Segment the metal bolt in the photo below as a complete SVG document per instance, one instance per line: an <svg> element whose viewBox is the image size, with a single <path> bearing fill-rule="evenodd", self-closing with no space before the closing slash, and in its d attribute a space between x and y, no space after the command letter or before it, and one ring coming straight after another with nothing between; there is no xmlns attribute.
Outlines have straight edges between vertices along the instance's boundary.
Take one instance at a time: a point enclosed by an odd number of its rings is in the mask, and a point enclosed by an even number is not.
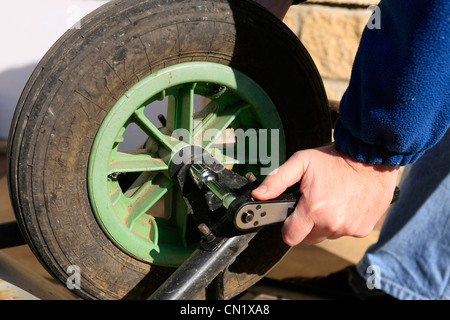
<svg viewBox="0 0 450 320"><path fill-rule="evenodd" d="M198 227L199 230L202 235L202 237L207 243L211 242L216 238L214 234L210 228L204 223L201 223Z"/></svg>
<svg viewBox="0 0 450 320"><path fill-rule="evenodd" d="M245 174L245 176L249 182L253 182L257 180L257 179L253 173L251 172L249 172Z"/></svg>
<svg viewBox="0 0 450 320"><path fill-rule="evenodd" d="M249 210L245 212L242 215L242 220L244 223L248 223L252 221L254 217L254 215L253 211Z"/></svg>

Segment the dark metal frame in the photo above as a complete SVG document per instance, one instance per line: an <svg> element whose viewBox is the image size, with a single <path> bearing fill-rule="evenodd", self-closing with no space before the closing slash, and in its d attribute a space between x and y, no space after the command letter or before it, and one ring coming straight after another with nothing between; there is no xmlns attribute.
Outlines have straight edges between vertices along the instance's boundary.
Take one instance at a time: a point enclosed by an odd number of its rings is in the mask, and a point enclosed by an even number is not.
<svg viewBox="0 0 450 320"><path fill-rule="evenodd" d="M26 243L25 239L23 237L18 225L16 221L10 221L12 222L8 222L2 223L0 225L0 249L4 249L17 246L25 245Z"/></svg>

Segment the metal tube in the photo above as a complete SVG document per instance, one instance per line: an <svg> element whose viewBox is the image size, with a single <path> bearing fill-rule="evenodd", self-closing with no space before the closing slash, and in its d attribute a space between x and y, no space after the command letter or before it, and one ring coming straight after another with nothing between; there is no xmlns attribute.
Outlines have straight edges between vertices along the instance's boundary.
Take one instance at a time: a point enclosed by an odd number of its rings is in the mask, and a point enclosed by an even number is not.
<svg viewBox="0 0 450 320"><path fill-rule="evenodd" d="M213 171L205 166L201 164L192 164L190 168L190 172L193 179L199 188L202 189L205 187L215 194L223 203L224 207L228 209L229 205L236 199L236 195L235 195L219 183L217 174Z"/></svg>
<svg viewBox="0 0 450 320"><path fill-rule="evenodd" d="M158 288L147 300L192 300L198 297L202 292L220 273L226 269L247 246L249 241L257 234L255 232L246 234L227 239L214 251L207 251L201 248L197 249L166 281L163 285Z"/></svg>

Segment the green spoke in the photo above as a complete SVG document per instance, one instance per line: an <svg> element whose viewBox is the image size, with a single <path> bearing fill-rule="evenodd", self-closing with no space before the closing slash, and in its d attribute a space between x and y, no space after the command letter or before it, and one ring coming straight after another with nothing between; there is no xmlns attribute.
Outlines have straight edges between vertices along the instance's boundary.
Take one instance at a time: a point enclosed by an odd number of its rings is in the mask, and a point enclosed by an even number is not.
<svg viewBox="0 0 450 320"><path fill-rule="evenodd" d="M228 105L208 119L203 123L202 138L202 144L203 148L207 149L211 147L214 143L224 132L231 124L242 111L250 107L250 104L244 102L240 102L233 105ZM200 140L199 139L198 135L193 139L196 141Z"/></svg>
<svg viewBox="0 0 450 320"><path fill-rule="evenodd" d="M166 194L173 185L173 182L161 174L157 174L154 178L148 181L141 186L133 195L129 200L129 204L127 207L129 214L126 220L126 224L130 230L133 228L135 222L142 216L160 199Z"/></svg>
<svg viewBox="0 0 450 320"><path fill-rule="evenodd" d="M171 219L175 224L179 239L185 248L187 245L185 237L186 233L187 207L180 189L178 188L171 188L168 193L164 200L164 216Z"/></svg>
<svg viewBox="0 0 450 320"><path fill-rule="evenodd" d="M218 104L212 100L197 113L195 114L194 119L193 139L193 143L198 145L202 145L203 131L206 126L215 118L218 108Z"/></svg>
<svg viewBox="0 0 450 320"><path fill-rule="evenodd" d="M133 113L133 118L138 126L150 137L157 143L165 148L169 150L173 150L173 147L169 141L169 137L165 135L150 121L144 113L145 107L140 107Z"/></svg>
<svg viewBox="0 0 450 320"><path fill-rule="evenodd" d="M108 174L119 173L134 172L161 171L169 169L162 159L156 158L151 155L145 154L141 154L130 152L118 152L112 159L109 164L108 170Z"/></svg>
<svg viewBox="0 0 450 320"><path fill-rule="evenodd" d="M148 181L152 179L157 173L143 172L138 177L128 188L127 190L122 190L124 198L126 199L121 199L126 201L126 205L131 204L133 195Z"/></svg>
<svg viewBox="0 0 450 320"><path fill-rule="evenodd" d="M237 134L234 138L237 142L233 145L228 144L230 143L225 144L220 147L213 145L211 148L207 149L211 154L213 156L224 165L247 164L265 164L270 163L271 159L267 150L262 149L262 144L260 140L259 147L257 142L259 132L256 130L250 130L252 134L244 135L246 134ZM270 151L272 146L267 146Z"/></svg>
<svg viewBox="0 0 450 320"><path fill-rule="evenodd" d="M217 103L214 101L210 101L207 105L203 107L200 111L195 114L194 119L194 124L197 125L200 123L208 121L217 111L218 107Z"/></svg>
<svg viewBox="0 0 450 320"><path fill-rule="evenodd" d="M241 164L241 162L237 156L235 150L236 150L233 145L233 148L228 148L224 149L214 148L208 150L212 156L216 159L222 164L226 166L229 165Z"/></svg>
<svg viewBox="0 0 450 320"><path fill-rule="evenodd" d="M183 136L183 142L188 143L192 143L193 127L194 99L196 83L191 83L185 85L178 89L176 93L169 97L166 126L170 132L172 132L178 129L184 129L184 131L178 133Z"/></svg>

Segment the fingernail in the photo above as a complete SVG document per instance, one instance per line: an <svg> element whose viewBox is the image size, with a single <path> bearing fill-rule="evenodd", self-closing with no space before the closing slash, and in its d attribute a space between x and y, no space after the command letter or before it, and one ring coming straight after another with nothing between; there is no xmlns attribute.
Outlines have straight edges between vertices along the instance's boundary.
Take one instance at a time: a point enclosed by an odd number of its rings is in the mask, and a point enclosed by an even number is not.
<svg viewBox="0 0 450 320"><path fill-rule="evenodd" d="M254 190L254 192L256 192L260 194L262 194L266 193L268 188L267 187L266 185L260 185L259 187Z"/></svg>

